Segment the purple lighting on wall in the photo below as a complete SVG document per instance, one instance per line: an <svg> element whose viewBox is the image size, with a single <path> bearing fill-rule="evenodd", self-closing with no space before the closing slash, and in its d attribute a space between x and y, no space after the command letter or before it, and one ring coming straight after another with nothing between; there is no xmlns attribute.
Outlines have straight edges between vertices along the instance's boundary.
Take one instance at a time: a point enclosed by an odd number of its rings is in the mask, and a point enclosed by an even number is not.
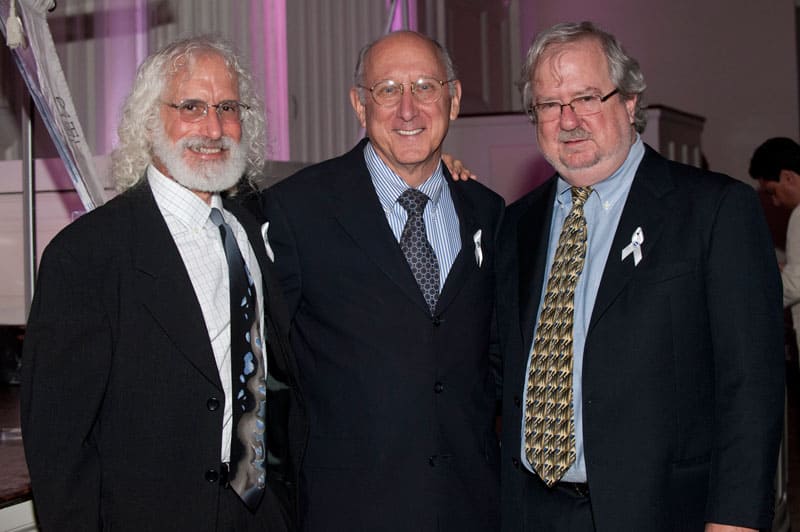
<svg viewBox="0 0 800 532"><path fill-rule="evenodd" d="M394 4L394 10L390 25L388 25L390 31L394 31L406 29L413 30L417 30L417 3L406 0L386 0L387 14ZM404 25L404 14L407 13L407 24Z"/></svg>
<svg viewBox="0 0 800 532"><path fill-rule="evenodd" d="M251 17L251 35L262 34L263 40L254 39L252 43L254 50L253 57L260 56L254 48L262 48L264 57L264 97L267 125L267 159L286 161L290 159L288 74L286 32L286 7L285 0L265 0L263 6L263 27L256 22L255 17Z"/></svg>

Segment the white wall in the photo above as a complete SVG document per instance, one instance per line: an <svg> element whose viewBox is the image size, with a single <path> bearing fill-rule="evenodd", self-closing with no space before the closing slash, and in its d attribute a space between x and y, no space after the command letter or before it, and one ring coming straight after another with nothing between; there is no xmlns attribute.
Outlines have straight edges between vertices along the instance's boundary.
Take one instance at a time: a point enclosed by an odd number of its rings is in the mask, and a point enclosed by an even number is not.
<svg viewBox="0 0 800 532"><path fill-rule="evenodd" d="M750 156L755 148L767 138L775 136L798 137L798 92L794 0L703 0L699 1L595 0L574 1L554 0L520 0L521 45L524 52L536 32L558 22L592 20L619 38L630 55L639 60L649 87L646 93L646 101L672 107L707 118L703 138L704 152L712 169L746 180Z"/></svg>

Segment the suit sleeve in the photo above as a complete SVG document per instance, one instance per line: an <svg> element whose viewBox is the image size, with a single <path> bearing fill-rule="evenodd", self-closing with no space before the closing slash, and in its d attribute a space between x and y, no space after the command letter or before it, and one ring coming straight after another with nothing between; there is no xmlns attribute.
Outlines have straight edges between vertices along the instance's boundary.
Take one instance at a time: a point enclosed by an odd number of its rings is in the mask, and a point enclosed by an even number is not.
<svg viewBox="0 0 800 532"><path fill-rule="evenodd" d="M21 399L21 419L25 449L39 522L43 531L93 531L102 529L100 509L101 464L98 457L97 440L99 425L97 420L111 363L112 341L108 321L101 309L99 281L91 278L78 260L62 247L52 246L44 254L24 342Z"/></svg>
<svg viewBox="0 0 800 532"><path fill-rule="evenodd" d="M746 185L734 183L727 186L719 202L710 234L705 275L715 376L714 404L714 445L711 458L711 471L706 513L706 521L756 528L768 528L771 524L774 501L773 487L780 438L783 426L784 376L781 289L776 261L768 230L754 192Z"/></svg>
<svg viewBox="0 0 800 532"><path fill-rule="evenodd" d="M261 206L264 217L269 224L267 232L267 239L274 255L274 264L280 286L289 311L290 320L294 315L300 303L302 291L302 278L299 257L292 226L278 194L273 189L266 189L261 196Z"/></svg>

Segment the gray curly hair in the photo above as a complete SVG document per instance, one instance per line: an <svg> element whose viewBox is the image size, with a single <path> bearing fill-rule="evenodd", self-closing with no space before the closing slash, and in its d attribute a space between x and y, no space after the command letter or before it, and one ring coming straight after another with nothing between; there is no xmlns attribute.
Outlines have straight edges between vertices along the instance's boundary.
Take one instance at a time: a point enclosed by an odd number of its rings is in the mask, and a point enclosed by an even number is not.
<svg viewBox="0 0 800 532"><path fill-rule="evenodd" d="M522 93L524 110L532 106L531 77L546 48L553 44L565 44L588 38L598 40L607 58L610 77L623 99L630 99L638 95L635 107L633 124L636 131L640 133L644 131L646 124L643 96L646 86L644 76L636 59L629 56L615 37L599 28L591 22L586 21L579 23L560 23L538 34L530 46L521 73L519 83Z"/></svg>
<svg viewBox="0 0 800 532"><path fill-rule="evenodd" d="M265 160L266 139L264 106L256 93L251 75L234 52L230 44L220 38L212 36L198 36L174 42L152 54L139 66L133 88L125 102L118 131L119 143L111 154L112 171L119 193L142 181L146 168L152 161L152 142L150 132L162 127L159 111L159 103L166 86L173 75L189 65L192 58L199 54L213 53L221 56L231 72L236 75L240 101L250 107L242 122L242 144L247 154L247 164L244 178L249 184L262 171Z"/></svg>

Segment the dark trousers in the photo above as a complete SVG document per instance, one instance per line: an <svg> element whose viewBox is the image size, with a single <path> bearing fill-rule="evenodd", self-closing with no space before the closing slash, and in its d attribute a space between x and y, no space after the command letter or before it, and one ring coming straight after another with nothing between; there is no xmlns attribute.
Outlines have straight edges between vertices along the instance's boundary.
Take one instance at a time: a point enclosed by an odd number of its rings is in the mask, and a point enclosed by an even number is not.
<svg viewBox="0 0 800 532"><path fill-rule="evenodd" d="M552 488L545 488L539 477L532 475L526 475L526 481L523 513L524 511L524 532L595 532L594 523L591 506L590 494L582 493L572 487L557 484Z"/></svg>
<svg viewBox="0 0 800 532"><path fill-rule="evenodd" d="M220 487L216 532L287 532L294 529L287 513L285 504L279 503L278 499L271 490L267 489L261 502L255 512L251 512L232 489Z"/></svg>

